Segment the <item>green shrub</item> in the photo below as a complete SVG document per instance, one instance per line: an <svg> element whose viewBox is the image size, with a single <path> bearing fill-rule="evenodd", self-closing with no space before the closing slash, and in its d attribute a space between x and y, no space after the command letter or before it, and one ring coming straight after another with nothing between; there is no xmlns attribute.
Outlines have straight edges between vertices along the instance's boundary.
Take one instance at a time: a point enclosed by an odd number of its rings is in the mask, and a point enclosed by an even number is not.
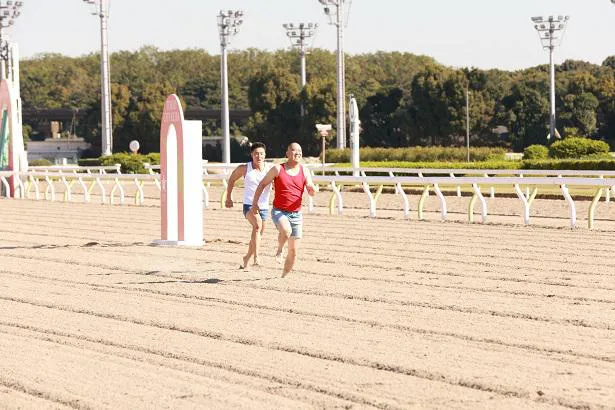
<svg viewBox="0 0 615 410"><path fill-rule="evenodd" d="M359 166L366 168L407 168L430 169L520 169L521 161L504 161L497 161L465 162L413 162L391 161L373 161L361 162ZM346 163L335 164L335 167L351 167L351 164Z"/></svg>
<svg viewBox="0 0 615 410"><path fill-rule="evenodd" d="M420 147L399 148L374 148L366 147L360 149L360 161L398 161L421 162L465 162L467 158L467 153L466 148L452 147ZM470 149L470 155L471 161L495 161L504 160L506 151L502 148L480 147L476 147ZM351 149L330 149L326 151L326 161L335 163L340 162L350 162Z"/></svg>
<svg viewBox="0 0 615 410"><path fill-rule="evenodd" d="M548 158L549 150L546 146L538 144L534 144L529 146L524 149L523 158L529 160L544 160Z"/></svg>
<svg viewBox="0 0 615 410"><path fill-rule="evenodd" d="M82 158L78 160L78 165L86 167L91 166L101 166L101 159L99 158Z"/></svg>
<svg viewBox="0 0 615 410"><path fill-rule="evenodd" d="M547 160L500 161L489 161L465 163L439 162L394 162L390 161L380 162L361 162L360 166L367 168L417 168L424 169L428 168L433 169L520 169L559 170L615 170L615 159L581 160L567 160L549 159ZM350 163L340 163L335 167L351 167Z"/></svg>
<svg viewBox="0 0 615 410"><path fill-rule="evenodd" d="M109 166L117 164L121 164L121 173L138 174L142 174L147 173L144 167L144 163L148 163L152 165L156 165L160 164L160 153L150 153L146 155L122 152L108 156L96 158L87 158L78 160L78 164L81 166Z"/></svg>
<svg viewBox="0 0 615 410"><path fill-rule="evenodd" d="M31 166L52 166L53 164L52 162L46 159L42 158L40 159L35 159L31 161L28 161L28 165Z"/></svg>
<svg viewBox="0 0 615 410"><path fill-rule="evenodd" d="M612 159L604 158L606 159L584 160L570 160L572 159L562 160L553 159L547 160L523 160L521 164L521 169L534 169L547 170L551 169L570 170L615 170L615 160L611 158Z"/></svg>
<svg viewBox="0 0 615 410"><path fill-rule="evenodd" d="M116 153L110 156L100 157L101 165L106 166L114 165L119 163L121 166L121 172L131 174L145 174L146 172L143 164L150 161L145 155L123 152L121 153Z"/></svg>
<svg viewBox="0 0 615 410"><path fill-rule="evenodd" d="M145 155L146 158L148 163L151 165L159 165L160 163L160 153L150 153Z"/></svg>
<svg viewBox="0 0 615 410"><path fill-rule="evenodd" d="M595 159L609 156L609 145L605 142L579 137L571 137L553 143L549 149L549 157L559 159L579 159L590 158Z"/></svg>

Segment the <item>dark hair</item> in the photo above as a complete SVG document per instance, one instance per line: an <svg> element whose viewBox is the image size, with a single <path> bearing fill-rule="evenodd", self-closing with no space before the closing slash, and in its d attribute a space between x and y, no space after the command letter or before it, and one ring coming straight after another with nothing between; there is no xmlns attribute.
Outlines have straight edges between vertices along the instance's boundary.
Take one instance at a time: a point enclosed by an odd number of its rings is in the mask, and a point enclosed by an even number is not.
<svg viewBox="0 0 615 410"><path fill-rule="evenodd" d="M254 152L257 148L263 148L266 152L266 147L264 143L260 142L255 142L251 144L250 152Z"/></svg>

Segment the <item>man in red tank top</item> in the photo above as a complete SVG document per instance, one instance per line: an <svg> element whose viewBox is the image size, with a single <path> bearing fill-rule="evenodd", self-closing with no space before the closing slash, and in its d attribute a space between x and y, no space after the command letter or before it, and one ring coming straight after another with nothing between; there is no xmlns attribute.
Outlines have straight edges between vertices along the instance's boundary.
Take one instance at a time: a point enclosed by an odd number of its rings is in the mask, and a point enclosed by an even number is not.
<svg viewBox="0 0 615 410"><path fill-rule="evenodd" d="M301 205L304 187L312 197L318 189L312 182L311 175L300 163L302 156L302 150L300 144L292 143L288 146L286 154L287 162L273 167L265 176L255 191L251 212L255 213L259 212L258 200L267 185L274 182L275 194L271 216L278 230L278 247L276 258L280 262L284 245L288 241L288 250L283 269L282 277L286 276L292 269L296 259L299 240L302 236L302 222Z"/></svg>

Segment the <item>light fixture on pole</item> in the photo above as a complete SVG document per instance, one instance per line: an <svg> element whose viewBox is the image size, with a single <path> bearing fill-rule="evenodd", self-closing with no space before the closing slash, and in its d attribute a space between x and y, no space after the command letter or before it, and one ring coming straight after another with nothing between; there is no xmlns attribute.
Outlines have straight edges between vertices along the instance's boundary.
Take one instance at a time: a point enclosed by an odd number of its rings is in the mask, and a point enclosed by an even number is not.
<svg viewBox="0 0 615 410"><path fill-rule="evenodd" d="M230 163L230 132L229 117L228 94L227 63L227 47L230 43L230 39L239 32L239 27L243 22L243 11L239 10L235 11L231 10L221 10L218 16L218 25L220 37L221 53L221 115L223 144L222 155L222 161L225 163Z"/></svg>
<svg viewBox="0 0 615 410"><path fill-rule="evenodd" d="M21 14L20 10L23 5L23 1L0 0L0 75L0 79L7 79L7 65L10 64L10 49L6 29L13 25L16 18Z"/></svg>
<svg viewBox="0 0 615 410"><path fill-rule="evenodd" d="M103 156L107 156L112 154L112 147L113 143L112 132L111 104L110 91L110 74L108 52L108 32L109 0L82 0L86 3L94 6L95 10L92 14L98 16L100 20L101 56L100 62L101 76L101 105L102 137L101 151Z"/></svg>
<svg viewBox="0 0 615 410"><path fill-rule="evenodd" d="M331 130L332 129L331 124L316 124L316 128L318 132L322 139L321 151L322 155L322 167L324 168L325 164L326 146L326 138ZM323 168L322 174L324 175L324 170Z"/></svg>
<svg viewBox="0 0 615 410"><path fill-rule="evenodd" d="M344 19L344 4L347 0L318 0L324 7L324 13L330 18L330 24L337 26L337 148L346 148L346 133L345 86L345 73L343 43ZM333 11L331 7L335 7Z"/></svg>
<svg viewBox="0 0 615 410"><path fill-rule="evenodd" d="M303 89L306 84L306 41L314 36L318 27L318 23L299 23L297 24L290 23L282 25L286 29L286 33L291 43L291 47L299 49L301 61L301 88ZM302 104L301 109L301 115L304 116L304 107Z"/></svg>
<svg viewBox="0 0 615 410"><path fill-rule="evenodd" d="M561 45L563 37L570 16L560 16L536 17L532 17L531 19L539 35L543 48L549 50L550 80L550 132L547 138L549 139L555 136L559 136L556 129L555 122L555 73L553 56L555 47Z"/></svg>

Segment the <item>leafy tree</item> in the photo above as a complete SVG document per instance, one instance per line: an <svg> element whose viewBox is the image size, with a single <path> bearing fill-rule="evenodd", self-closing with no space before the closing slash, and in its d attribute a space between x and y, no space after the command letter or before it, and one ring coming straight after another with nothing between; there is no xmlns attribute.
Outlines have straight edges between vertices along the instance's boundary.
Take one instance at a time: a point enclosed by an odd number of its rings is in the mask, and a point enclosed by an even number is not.
<svg viewBox="0 0 615 410"><path fill-rule="evenodd" d="M142 153L159 152L160 148L160 125L164 103L167 96L176 92L175 88L170 84L166 82L161 83L154 83L145 85L141 93L137 95L133 95L130 100L127 117L124 124L118 131L115 136L117 143L120 147L127 147L131 139L139 140Z"/></svg>
<svg viewBox="0 0 615 410"><path fill-rule="evenodd" d="M590 136L596 132L597 119L596 115L596 111L599 105L598 99L591 93L586 92L579 95L568 94L563 98L565 111L560 114L559 118L561 124L565 127L570 127L575 128L579 132L581 136Z"/></svg>
<svg viewBox="0 0 615 410"><path fill-rule="evenodd" d="M377 147L403 147L409 145L404 132L404 113L401 109L404 103L403 96L403 91L399 88L394 88L386 92L379 92L372 96L367 98L367 102L360 111L361 126L363 130L361 137L361 145Z"/></svg>
<svg viewBox="0 0 615 410"><path fill-rule="evenodd" d="M462 134L464 129L465 91L467 87L467 80L463 73L437 68L429 68L414 77L411 86L411 104L409 105L410 129L411 134L421 142L431 145L449 144L453 136Z"/></svg>
<svg viewBox="0 0 615 410"><path fill-rule="evenodd" d="M290 73L287 69L279 68L268 68L256 75L250 82L248 90L248 99L250 108L254 114L250 119L248 136L251 140L265 142L268 147L268 151L274 155L279 155L285 151L287 145L296 139L300 123L299 83L296 76Z"/></svg>
<svg viewBox="0 0 615 410"><path fill-rule="evenodd" d="M507 110L504 117L508 128L513 136L513 144L517 149L521 149L527 146L535 144L546 144L547 140L549 117L549 103L544 94L534 89L522 84L513 87L512 93L502 101Z"/></svg>

